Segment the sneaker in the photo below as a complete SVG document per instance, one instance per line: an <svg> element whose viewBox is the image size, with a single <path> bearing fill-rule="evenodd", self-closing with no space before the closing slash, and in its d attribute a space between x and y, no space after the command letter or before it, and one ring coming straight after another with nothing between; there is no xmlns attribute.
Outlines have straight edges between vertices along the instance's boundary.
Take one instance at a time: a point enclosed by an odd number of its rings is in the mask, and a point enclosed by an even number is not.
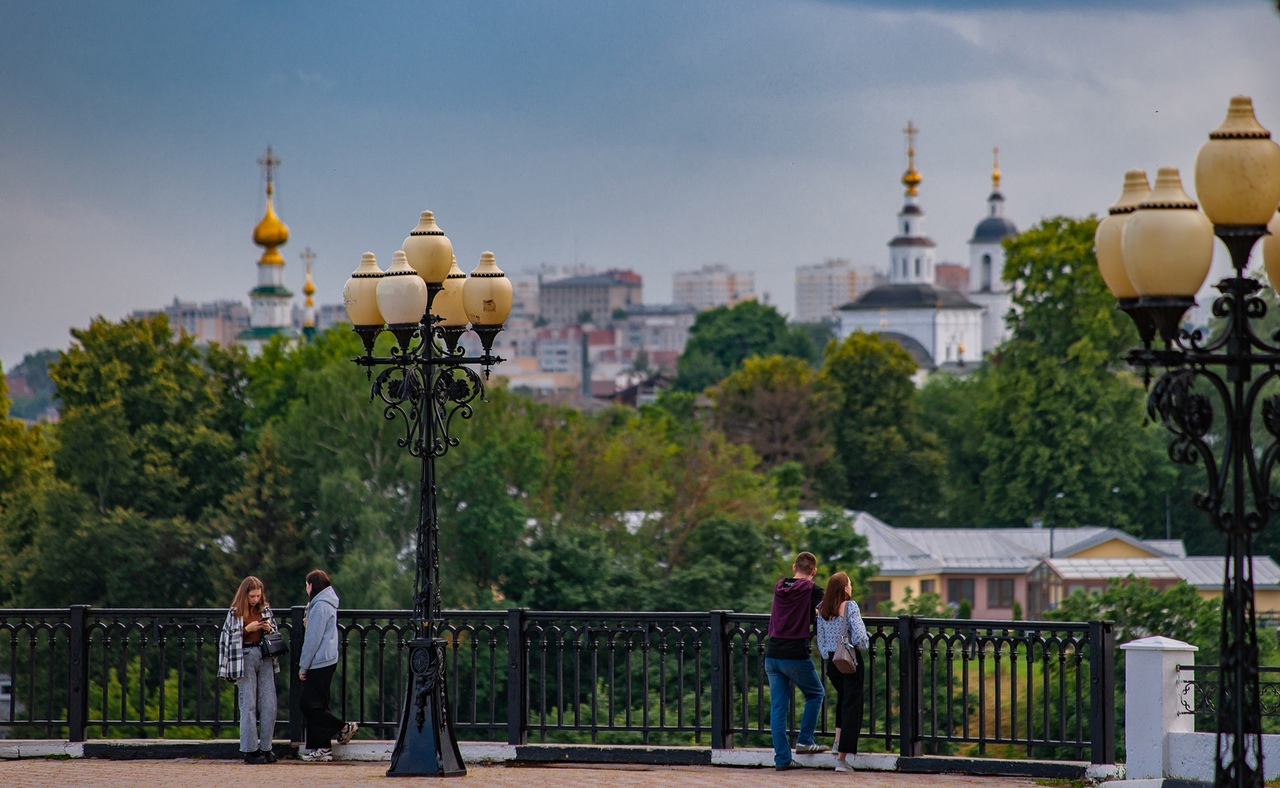
<svg viewBox="0 0 1280 788"><path fill-rule="evenodd" d="M822 745L814 743L809 743L805 744L797 744L794 751L799 754L809 754L822 753L827 751L827 748Z"/></svg>
<svg viewBox="0 0 1280 788"><path fill-rule="evenodd" d="M331 749L327 748L321 748L314 750L310 750L301 755L301 760L307 762L328 762L333 760Z"/></svg>
<svg viewBox="0 0 1280 788"><path fill-rule="evenodd" d="M775 765L775 770L782 771L804 768L798 762L791 760L784 764L780 765Z"/></svg>
<svg viewBox="0 0 1280 788"><path fill-rule="evenodd" d="M279 760L272 750L260 750L263 759L263 763L270 764L276 763Z"/></svg>
<svg viewBox="0 0 1280 788"><path fill-rule="evenodd" d="M252 752L244 753L243 757L244 763L256 765L266 763L262 753L259 751L254 751Z"/></svg>
<svg viewBox="0 0 1280 788"><path fill-rule="evenodd" d="M837 759L835 765L835 772L851 772L855 770L848 764L846 760Z"/></svg>
<svg viewBox="0 0 1280 788"><path fill-rule="evenodd" d="M345 722L336 739L338 744L346 745L351 741L358 728L358 724L354 722Z"/></svg>

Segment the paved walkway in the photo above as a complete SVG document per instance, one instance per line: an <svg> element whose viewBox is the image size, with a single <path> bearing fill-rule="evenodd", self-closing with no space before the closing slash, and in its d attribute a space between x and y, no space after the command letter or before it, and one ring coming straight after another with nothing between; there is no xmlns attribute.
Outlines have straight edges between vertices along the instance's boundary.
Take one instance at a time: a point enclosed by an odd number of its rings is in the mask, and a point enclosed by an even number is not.
<svg viewBox="0 0 1280 788"><path fill-rule="evenodd" d="M271 788L354 788L373 786L382 788L429 783L434 785L502 788L551 785L561 788L631 788L677 785L683 788L771 788L778 786L830 786L844 783L862 788L1027 788L1038 785L1033 779L977 777L958 775L915 775L866 771L847 773L803 769L780 773L768 768L648 766L469 766L467 777L444 780L385 777L386 763L350 763L308 764L286 761L271 765L251 766L240 763L184 759L158 761L77 759L69 760L33 759L0 762L0 786L19 788L225 788L264 786Z"/></svg>

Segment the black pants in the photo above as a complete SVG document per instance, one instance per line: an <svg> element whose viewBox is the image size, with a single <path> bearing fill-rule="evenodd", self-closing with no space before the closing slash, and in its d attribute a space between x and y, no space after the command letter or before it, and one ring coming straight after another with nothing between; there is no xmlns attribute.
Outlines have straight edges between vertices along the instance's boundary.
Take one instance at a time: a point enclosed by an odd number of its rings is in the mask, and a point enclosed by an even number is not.
<svg viewBox="0 0 1280 788"><path fill-rule="evenodd" d="M853 674L842 674L829 659L826 663L826 674L836 692L835 715L835 726L840 729L840 737L836 745L837 751L843 753L856 753L860 731L863 723L864 685L863 677L864 669L863 661L859 658L859 669Z"/></svg>
<svg viewBox="0 0 1280 788"><path fill-rule="evenodd" d="M330 748L332 738L341 731L344 722L330 712L330 687L337 664L306 671L306 680L302 682L301 706L306 725L306 747L310 750Z"/></svg>

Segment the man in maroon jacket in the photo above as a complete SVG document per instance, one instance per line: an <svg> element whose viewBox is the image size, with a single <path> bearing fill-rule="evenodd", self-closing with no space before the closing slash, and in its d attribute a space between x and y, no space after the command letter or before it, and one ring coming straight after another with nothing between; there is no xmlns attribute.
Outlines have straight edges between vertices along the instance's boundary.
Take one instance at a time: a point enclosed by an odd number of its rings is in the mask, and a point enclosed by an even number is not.
<svg viewBox="0 0 1280 788"><path fill-rule="evenodd" d="M770 725L775 755L775 769L782 770L798 767L793 759L787 733L787 711L795 688L799 688L805 699L796 748L796 753L807 754L822 752L826 748L814 743L814 732L825 689L810 656L810 639L816 609L822 600L823 590L814 583L817 562L815 556L808 552L801 552L793 565L793 577L779 579L775 586L769 625L765 665L770 687L771 701Z"/></svg>

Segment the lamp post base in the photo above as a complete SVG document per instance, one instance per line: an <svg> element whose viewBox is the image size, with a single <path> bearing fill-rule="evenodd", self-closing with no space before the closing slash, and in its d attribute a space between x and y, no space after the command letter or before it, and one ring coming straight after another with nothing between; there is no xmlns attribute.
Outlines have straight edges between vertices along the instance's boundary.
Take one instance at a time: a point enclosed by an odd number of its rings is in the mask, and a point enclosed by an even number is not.
<svg viewBox="0 0 1280 788"><path fill-rule="evenodd" d="M466 771L454 733L445 691L444 640L423 638L409 641L410 675L396 742L386 776L427 777L466 776Z"/></svg>

